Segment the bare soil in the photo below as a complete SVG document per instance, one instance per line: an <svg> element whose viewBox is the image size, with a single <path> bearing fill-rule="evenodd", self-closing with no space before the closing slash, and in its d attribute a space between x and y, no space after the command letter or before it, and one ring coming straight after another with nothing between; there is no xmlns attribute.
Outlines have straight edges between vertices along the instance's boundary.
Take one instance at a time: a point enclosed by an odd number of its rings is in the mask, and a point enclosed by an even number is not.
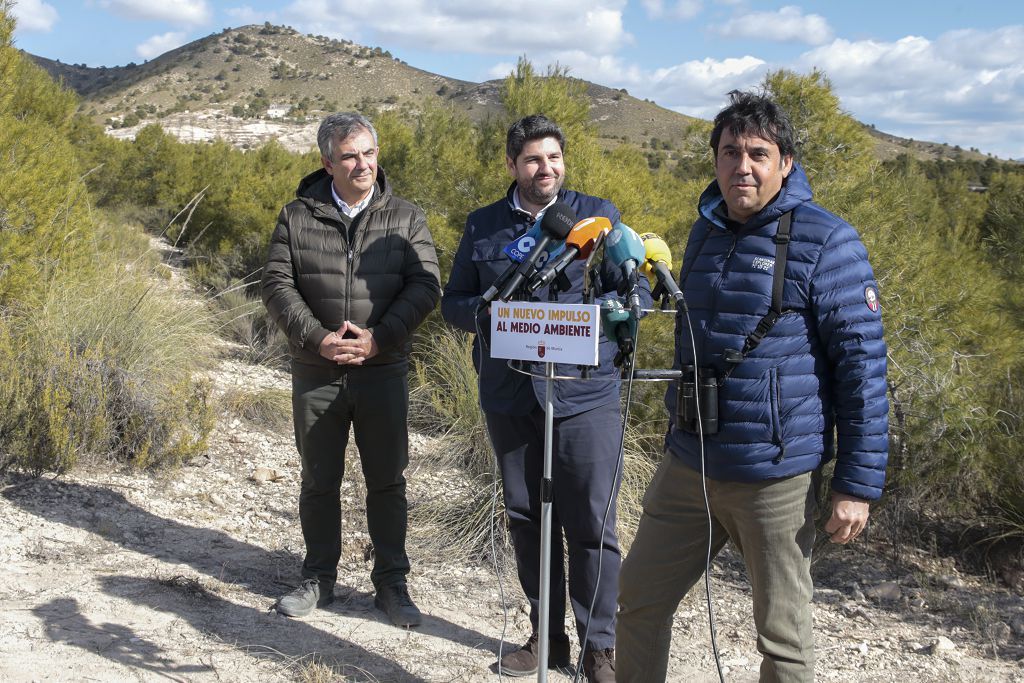
<svg viewBox="0 0 1024 683"><path fill-rule="evenodd" d="M497 681L491 668L498 652L523 643L530 632L525 603L508 561L460 560L465 552L427 551L422 529L410 528L411 593L425 615L422 626L409 630L394 627L374 608L361 476L353 451L343 489L344 541L335 603L302 620L282 617L271 609L275 599L298 584L303 548L297 512L299 463L289 428L278 431L225 414L212 436L208 454L174 470L142 473L98 464L61 477L7 474L0 483L0 681ZM819 681L1024 681L1024 601L1019 594L983 577L962 573L953 560L868 537L850 547L827 549L816 563L814 609ZM741 561L727 549L714 563L711 576L718 645L726 681L756 682L759 662L752 623L750 593ZM669 680L697 683L717 681L702 584L688 595L675 614ZM446 442L412 434L409 479L410 506L467 495L473 488L436 464ZM285 374L241 362L227 352L212 375L216 392L290 387ZM551 681L571 680L571 672L553 672Z"/></svg>

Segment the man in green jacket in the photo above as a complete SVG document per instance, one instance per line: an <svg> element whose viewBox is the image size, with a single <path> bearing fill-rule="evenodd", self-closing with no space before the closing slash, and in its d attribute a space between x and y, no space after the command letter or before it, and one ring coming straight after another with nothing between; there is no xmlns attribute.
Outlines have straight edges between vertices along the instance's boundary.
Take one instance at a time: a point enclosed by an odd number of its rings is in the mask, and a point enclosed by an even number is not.
<svg viewBox="0 0 1024 683"><path fill-rule="evenodd" d="M340 493L349 428L353 428L367 489L367 521L375 555L371 578L376 591L375 603L396 626L418 626L422 617L408 594L406 579L410 566L405 550L407 519L406 483L403 473L408 461L408 352L411 335L440 300L438 260L423 211L393 194L378 163L377 133L367 118L353 112L326 116L316 135L324 166L300 181L296 199L283 208L272 236L262 279L262 297L268 311L288 338L292 373L294 426L302 467L299 513L306 550L300 586L277 601L277 612L298 618L331 603L341 552L341 516Z"/></svg>

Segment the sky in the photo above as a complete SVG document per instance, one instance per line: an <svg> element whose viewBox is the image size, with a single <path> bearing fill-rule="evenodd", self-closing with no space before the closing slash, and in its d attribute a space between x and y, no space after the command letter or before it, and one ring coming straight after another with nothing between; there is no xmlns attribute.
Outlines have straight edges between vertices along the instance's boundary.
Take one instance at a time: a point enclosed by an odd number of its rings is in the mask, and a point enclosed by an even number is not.
<svg viewBox="0 0 1024 683"><path fill-rule="evenodd" d="M724 105L729 90L755 88L769 72L782 68L805 74L816 68L828 76L845 112L890 134L972 148L1003 158L1024 159L1024 4L1020 0L963 2L952 0L804 0L797 2L743 0L242 0L14 0L15 46L34 54L72 64L115 66L149 60L169 50L228 27L267 22L387 50L410 65L452 78L476 82L505 77L523 55L541 72L557 62L572 74L692 116L710 119Z"/></svg>

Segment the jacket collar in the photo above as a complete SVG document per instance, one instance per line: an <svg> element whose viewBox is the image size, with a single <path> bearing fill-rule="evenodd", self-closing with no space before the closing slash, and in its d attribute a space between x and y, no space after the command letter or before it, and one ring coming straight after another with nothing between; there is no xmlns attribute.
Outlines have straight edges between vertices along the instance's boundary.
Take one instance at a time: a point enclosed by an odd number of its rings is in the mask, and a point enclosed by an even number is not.
<svg viewBox="0 0 1024 683"><path fill-rule="evenodd" d="M509 209L512 214L526 219L531 222L535 220L533 216L527 211L516 206L515 201L515 194L517 186L517 182L512 182L506 193L506 201ZM566 198L568 192L563 186L558 193L555 202L564 202L568 203Z"/></svg>
<svg viewBox="0 0 1024 683"><path fill-rule="evenodd" d="M340 212L334 202L331 187L331 177L325 169L321 168L308 175L301 180L296 191L296 198L306 204L314 215L324 216L340 220ZM370 204L364 211L371 212L383 204L391 194L391 189L383 169L378 166L375 192Z"/></svg>

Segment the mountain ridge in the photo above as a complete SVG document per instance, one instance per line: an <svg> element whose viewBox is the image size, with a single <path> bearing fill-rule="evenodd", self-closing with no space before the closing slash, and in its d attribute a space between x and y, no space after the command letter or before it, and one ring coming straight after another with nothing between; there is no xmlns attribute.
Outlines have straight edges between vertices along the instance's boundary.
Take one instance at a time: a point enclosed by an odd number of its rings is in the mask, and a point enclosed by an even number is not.
<svg viewBox="0 0 1024 683"><path fill-rule="evenodd" d="M315 120L332 111L407 108L419 109L432 97L454 107L476 122L503 112L500 96L501 79L475 83L428 72L395 58L384 48L298 32L290 27L267 24L225 29L174 49L144 63L110 67L93 67L65 63L26 53L30 58L81 96L80 110L118 137L131 137L142 125L157 122L182 139L203 140L221 137L240 147L249 147L273 139L283 138L285 146L296 151L312 148L312 138L307 135ZM674 162L694 148L690 135L706 135L707 122L628 95L628 91L582 80L591 104L591 121L606 148L625 143L644 149L652 163ZM902 139L865 126L874 138L876 155L885 160L906 152L919 159L985 160L986 154L945 144Z"/></svg>

